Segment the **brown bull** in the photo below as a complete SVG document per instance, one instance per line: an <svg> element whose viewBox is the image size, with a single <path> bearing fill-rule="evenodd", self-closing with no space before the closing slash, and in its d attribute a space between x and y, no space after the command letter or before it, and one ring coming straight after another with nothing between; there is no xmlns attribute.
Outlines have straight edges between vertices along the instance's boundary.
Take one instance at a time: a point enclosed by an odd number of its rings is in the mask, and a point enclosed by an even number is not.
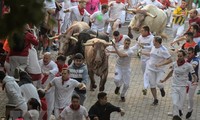
<svg viewBox="0 0 200 120"><path fill-rule="evenodd" d="M61 53L65 55L66 56L72 55L79 52L78 50L77 52L77 45L78 39L75 37L77 37L77 33L78 34L84 30L86 30L90 29L89 25L87 23L83 22L75 22L67 29L66 33L50 38L48 39L54 39L59 38L60 45L59 49L59 53Z"/></svg>
<svg viewBox="0 0 200 120"><path fill-rule="evenodd" d="M104 87L107 80L108 70L108 57L106 53L105 48L109 45L111 45L111 43L109 43L103 40L96 38L94 38L88 41L84 44L85 48L85 57L88 69L89 76L91 81L90 88L93 91L97 86L95 84L94 74L95 74L101 78L99 86L99 91L104 91Z"/></svg>

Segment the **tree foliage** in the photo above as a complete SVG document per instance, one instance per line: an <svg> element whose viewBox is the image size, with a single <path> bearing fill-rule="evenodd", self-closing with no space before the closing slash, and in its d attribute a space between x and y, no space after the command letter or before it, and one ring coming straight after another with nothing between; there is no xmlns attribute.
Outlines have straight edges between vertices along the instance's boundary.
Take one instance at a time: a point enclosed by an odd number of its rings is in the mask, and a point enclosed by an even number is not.
<svg viewBox="0 0 200 120"><path fill-rule="evenodd" d="M44 15L43 8L43 4L44 0L5 0L1 0L1 5L3 2L4 1L4 5L8 6L10 8L10 12L9 13L2 16L1 14L0 19L0 38L5 38L10 35L14 32L16 31L18 32L22 31L23 26L27 23L33 24L36 25L40 23L43 19Z"/></svg>

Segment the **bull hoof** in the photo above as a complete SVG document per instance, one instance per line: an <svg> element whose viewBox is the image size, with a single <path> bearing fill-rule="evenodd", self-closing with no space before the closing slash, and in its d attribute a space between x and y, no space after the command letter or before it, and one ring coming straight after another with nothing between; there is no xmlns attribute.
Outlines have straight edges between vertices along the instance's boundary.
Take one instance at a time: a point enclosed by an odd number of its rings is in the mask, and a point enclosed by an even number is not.
<svg viewBox="0 0 200 120"><path fill-rule="evenodd" d="M90 88L90 91L94 91L96 89Z"/></svg>
<svg viewBox="0 0 200 120"><path fill-rule="evenodd" d="M94 91L97 87L97 85L93 84L95 85L90 85L90 91Z"/></svg>
<svg viewBox="0 0 200 120"><path fill-rule="evenodd" d="M132 40L133 38L133 34L132 33L128 33L128 35Z"/></svg>
<svg viewBox="0 0 200 120"><path fill-rule="evenodd" d="M100 87L99 90L100 92L104 91L104 87Z"/></svg>
<svg viewBox="0 0 200 120"><path fill-rule="evenodd" d="M96 89L97 87L98 86L94 84L92 87L92 88Z"/></svg>

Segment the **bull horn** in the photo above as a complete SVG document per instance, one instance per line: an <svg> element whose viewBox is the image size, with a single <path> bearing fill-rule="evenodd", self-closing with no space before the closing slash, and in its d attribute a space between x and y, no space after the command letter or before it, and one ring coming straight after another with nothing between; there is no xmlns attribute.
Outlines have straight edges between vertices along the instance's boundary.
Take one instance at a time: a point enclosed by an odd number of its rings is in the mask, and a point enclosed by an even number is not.
<svg viewBox="0 0 200 120"><path fill-rule="evenodd" d="M49 37L47 34L47 38L50 40L53 40L58 39L62 36L61 35L57 35L52 37Z"/></svg>
<svg viewBox="0 0 200 120"><path fill-rule="evenodd" d="M78 41L75 37L71 36L70 35L70 39L75 41L78 42Z"/></svg>
<svg viewBox="0 0 200 120"><path fill-rule="evenodd" d="M90 46L94 45L94 43L84 43L83 46Z"/></svg>
<svg viewBox="0 0 200 120"><path fill-rule="evenodd" d="M78 33L74 33L73 36L78 36L80 34Z"/></svg>
<svg viewBox="0 0 200 120"><path fill-rule="evenodd" d="M154 15L148 12L144 13L148 16L153 17L151 18L156 18L157 16L158 15Z"/></svg>
<svg viewBox="0 0 200 120"><path fill-rule="evenodd" d="M131 14L138 12L137 11L137 9L126 9L126 13L127 12Z"/></svg>
<svg viewBox="0 0 200 120"><path fill-rule="evenodd" d="M109 42L105 44L108 46L113 45L112 42Z"/></svg>
<svg viewBox="0 0 200 120"><path fill-rule="evenodd" d="M96 35L90 34L91 37L96 38Z"/></svg>

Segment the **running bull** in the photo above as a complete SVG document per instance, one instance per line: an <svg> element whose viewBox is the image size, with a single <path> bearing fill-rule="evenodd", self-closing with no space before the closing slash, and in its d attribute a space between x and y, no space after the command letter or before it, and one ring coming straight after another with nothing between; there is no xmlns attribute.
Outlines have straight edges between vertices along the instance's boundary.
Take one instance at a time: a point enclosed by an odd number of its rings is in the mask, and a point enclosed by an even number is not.
<svg viewBox="0 0 200 120"><path fill-rule="evenodd" d="M147 5L140 9L128 9L126 10L130 13L136 14L135 15L131 21L128 28L128 36L131 38L133 38L133 36L130 30L139 31L142 26L144 25L148 25L152 33L156 33L156 35L160 35L163 38L167 38L167 37L163 32L167 23L167 17L164 11L153 5Z"/></svg>
<svg viewBox="0 0 200 120"><path fill-rule="evenodd" d="M91 81L90 86L90 90L94 91L93 90L97 87L95 84L94 74L95 74L101 78L100 81L99 87L99 91L104 91L104 87L107 80L108 70L108 55L106 54L106 50L105 50L107 46L112 45L112 43L107 42L104 40L96 38L92 38L94 39L89 40L84 44L85 48L85 58L88 69L89 76Z"/></svg>

